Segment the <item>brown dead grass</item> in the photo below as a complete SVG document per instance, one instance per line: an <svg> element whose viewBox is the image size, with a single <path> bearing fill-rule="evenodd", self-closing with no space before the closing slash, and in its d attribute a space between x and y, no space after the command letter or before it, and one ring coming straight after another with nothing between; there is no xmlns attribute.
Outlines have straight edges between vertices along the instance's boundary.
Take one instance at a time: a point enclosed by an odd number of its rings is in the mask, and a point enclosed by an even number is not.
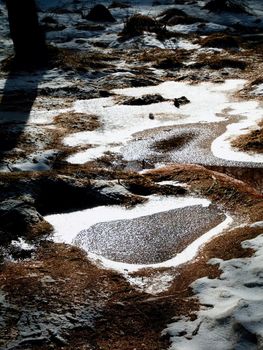
<svg viewBox="0 0 263 350"><path fill-rule="evenodd" d="M59 115L54 118L54 122L58 127L66 129L68 133L71 133L83 131L92 131L100 127L101 125L97 116L83 113L67 112Z"/></svg>
<svg viewBox="0 0 263 350"><path fill-rule="evenodd" d="M66 70L73 70L83 72L89 71L91 69L101 69L108 68L113 65L108 62L116 59L115 54L109 52L108 54L101 52L94 53L94 52L90 53L77 51L66 49L60 49L52 47L50 50L50 65L52 66L59 67Z"/></svg>
<svg viewBox="0 0 263 350"><path fill-rule="evenodd" d="M232 141L231 144L234 147L240 150L247 152L263 153L263 122L261 122L256 130L253 130L244 135L241 135Z"/></svg>
<svg viewBox="0 0 263 350"><path fill-rule="evenodd" d="M252 187L241 181L227 175L209 170L202 166L187 164L178 164L162 168L148 171L145 175L155 181L170 180L177 180L187 183L192 191L198 194L209 198L214 202L224 207L235 215L240 215L245 222L250 220L255 221L262 220L263 214L263 196Z"/></svg>
<svg viewBox="0 0 263 350"><path fill-rule="evenodd" d="M153 62L157 63L162 61L166 59L167 60L171 60L176 62L181 63L189 56L189 52L185 50L181 49L176 50L166 49L155 48L147 50L146 50L136 56L136 59L145 62L149 63Z"/></svg>
<svg viewBox="0 0 263 350"><path fill-rule="evenodd" d="M245 61L233 58L222 58L214 56L214 57L209 56L209 59L208 57L204 57L204 58L199 60L197 63L193 64L192 68L196 68L201 69L199 68L207 67L211 69L218 70L225 68L231 68L243 70L247 67L247 63Z"/></svg>
<svg viewBox="0 0 263 350"><path fill-rule="evenodd" d="M212 34L204 38L201 38L200 40L200 44L202 47L225 48L223 49L233 48L238 48L239 46L239 44L237 40L233 37L224 33L215 33L217 34Z"/></svg>

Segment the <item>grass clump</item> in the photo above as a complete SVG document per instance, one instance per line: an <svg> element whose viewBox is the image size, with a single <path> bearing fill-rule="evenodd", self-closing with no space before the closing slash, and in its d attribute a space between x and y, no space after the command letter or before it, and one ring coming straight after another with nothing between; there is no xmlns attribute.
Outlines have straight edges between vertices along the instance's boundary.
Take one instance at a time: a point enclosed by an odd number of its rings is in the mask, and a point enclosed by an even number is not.
<svg viewBox="0 0 263 350"><path fill-rule="evenodd" d="M158 39L160 40L164 40L174 36L174 34L166 29L165 26L155 19L149 16L144 15L140 14L136 14L128 18L124 25L123 31L119 33L120 39L120 40L124 41L134 37L143 35L145 31L146 32L156 33Z"/></svg>
<svg viewBox="0 0 263 350"><path fill-rule="evenodd" d="M176 8L172 8L162 12L159 16L159 22L163 24L173 26L171 25L184 24L192 24L198 22L205 22L202 19L195 17L189 15L183 11Z"/></svg>
<svg viewBox="0 0 263 350"><path fill-rule="evenodd" d="M253 151L257 153L263 153L263 122L261 122L256 130L253 130L244 135L241 135L231 142L231 145L236 148L243 151Z"/></svg>
<svg viewBox="0 0 263 350"><path fill-rule="evenodd" d="M202 47L206 47L221 48L225 49L232 48L238 48L239 46L239 44L237 40L233 37L229 35L223 33L221 34L213 34L200 40L200 43Z"/></svg>

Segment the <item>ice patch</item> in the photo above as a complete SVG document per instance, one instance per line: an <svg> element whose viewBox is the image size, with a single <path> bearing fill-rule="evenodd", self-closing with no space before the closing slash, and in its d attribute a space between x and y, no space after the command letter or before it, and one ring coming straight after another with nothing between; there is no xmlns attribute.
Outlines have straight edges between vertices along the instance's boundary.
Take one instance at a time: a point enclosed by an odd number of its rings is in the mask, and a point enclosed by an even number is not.
<svg viewBox="0 0 263 350"><path fill-rule="evenodd" d="M206 199L193 197L183 197L179 198L171 197L162 197L153 195L148 197L148 201L143 204L139 204L133 208L127 209L125 207L117 205L109 206L101 206L71 213L50 215L46 216L44 219L54 226L54 241L57 242L72 243L73 240L79 232L101 222L106 222L118 220L132 219L154 214L160 212L167 211L178 208L183 208L188 206L201 205L207 208L211 202Z"/></svg>
<svg viewBox="0 0 263 350"><path fill-rule="evenodd" d="M112 269L124 274L138 271L138 270L146 268L164 268L175 267L185 263L193 259L197 255L199 248L212 238L221 233L225 229L230 226L233 220L228 214L226 219L221 223L209 231L204 234L193 242L186 248L180 253L179 253L174 257L166 261L160 263L152 264L131 264L118 262L107 259L99 255L92 253L88 253L88 256L94 261L106 268Z"/></svg>

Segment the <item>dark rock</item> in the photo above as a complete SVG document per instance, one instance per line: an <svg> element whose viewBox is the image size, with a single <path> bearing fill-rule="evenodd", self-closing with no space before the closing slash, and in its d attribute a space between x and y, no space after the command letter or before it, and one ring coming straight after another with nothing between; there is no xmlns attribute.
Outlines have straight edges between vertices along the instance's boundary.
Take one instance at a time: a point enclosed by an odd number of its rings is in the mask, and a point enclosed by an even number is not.
<svg viewBox="0 0 263 350"><path fill-rule="evenodd" d="M183 97L177 98L174 99L174 103L175 107L180 108L181 105L184 105L190 103L190 99L189 101L185 96L181 96Z"/></svg>
<svg viewBox="0 0 263 350"><path fill-rule="evenodd" d="M84 23L80 23L76 25L76 29L86 31L98 31L105 30L105 26L104 26L100 24L94 24Z"/></svg>
<svg viewBox="0 0 263 350"><path fill-rule="evenodd" d="M121 2L117 1L113 1L109 7L110 8L120 8L124 9L125 8L129 8L130 6L131 5Z"/></svg>
<svg viewBox="0 0 263 350"><path fill-rule="evenodd" d="M142 35L145 31L157 33L160 31L161 27L159 23L154 19L149 16L144 15L140 14L136 14L128 18L120 35L122 39L123 40Z"/></svg>
<svg viewBox="0 0 263 350"><path fill-rule="evenodd" d="M154 120L154 118L155 118L153 113L149 113L149 119Z"/></svg>
<svg viewBox="0 0 263 350"><path fill-rule="evenodd" d="M160 1L153 1L152 6L161 6L162 5Z"/></svg>
<svg viewBox="0 0 263 350"><path fill-rule="evenodd" d="M157 62L154 66L155 68L164 69L179 69L183 67L182 63L177 61L176 59L168 58L164 58Z"/></svg>
<svg viewBox="0 0 263 350"><path fill-rule="evenodd" d="M21 200L15 199L12 199L1 202L0 207L0 230L7 234L1 237L0 238L0 243L3 244L7 243L13 239L15 239L20 236L25 236L30 228L44 221L43 217L42 217L32 205Z"/></svg>
<svg viewBox="0 0 263 350"><path fill-rule="evenodd" d="M106 90L99 90L99 96L104 98L109 97L113 95L114 94Z"/></svg>
<svg viewBox="0 0 263 350"><path fill-rule="evenodd" d="M188 15L183 11L179 9L175 8L171 8L171 9L166 10L162 12L159 16L161 21L165 23L171 19L171 18L175 16L179 16L184 17Z"/></svg>
<svg viewBox="0 0 263 350"><path fill-rule="evenodd" d="M45 16L41 21L42 23L57 24L58 24L57 20L51 16Z"/></svg>
<svg viewBox="0 0 263 350"><path fill-rule="evenodd" d="M123 101L123 105L146 105L163 102L166 101L160 94L156 94L152 95L148 94L150 95L144 95L138 98L133 97L131 98L130 98L124 102Z"/></svg>
<svg viewBox="0 0 263 350"><path fill-rule="evenodd" d="M249 13L244 3L245 2L240 1L228 0L212 0L208 2L203 8L212 12L224 12L243 13Z"/></svg>
<svg viewBox="0 0 263 350"><path fill-rule="evenodd" d="M104 5L98 4L92 8L86 17L86 19L90 21L101 22L114 22L116 21L109 11Z"/></svg>
<svg viewBox="0 0 263 350"><path fill-rule="evenodd" d="M171 8L161 13L159 17L159 21L164 24L167 25L187 24L192 24L198 22L202 22L205 20L195 17L191 16L187 14L183 11L176 8Z"/></svg>

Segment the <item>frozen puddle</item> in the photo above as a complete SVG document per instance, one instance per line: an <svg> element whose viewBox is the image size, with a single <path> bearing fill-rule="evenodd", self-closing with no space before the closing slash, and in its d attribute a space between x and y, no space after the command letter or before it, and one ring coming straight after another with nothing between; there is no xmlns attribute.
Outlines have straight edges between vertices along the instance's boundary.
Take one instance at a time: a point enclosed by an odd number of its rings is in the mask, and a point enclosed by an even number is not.
<svg viewBox="0 0 263 350"><path fill-rule="evenodd" d="M74 244L86 250L91 258L100 260L105 266L119 270L135 270L142 267L153 266L157 267L168 262L171 266L176 262L172 259L177 259L176 265L194 257L200 245L213 236L218 233L230 223L231 219L213 205L206 199L190 197L175 198L171 197L150 196L148 202L129 209L119 206L104 206L66 214L49 215L45 219L53 225L55 230L54 241Z"/></svg>
<svg viewBox="0 0 263 350"><path fill-rule="evenodd" d="M224 134L216 139L211 150L215 157L229 160L256 163L263 162L263 155L247 155L241 152L234 150L230 147L231 138L238 136L253 127L262 117L262 111L259 107L259 103L255 101L242 102L231 100L230 95L244 86L246 80L233 80L229 79L222 83L213 83L205 82L194 85L189 83L168 81L156 86L120 89L112 90L116 95L124 97L140 97L147 94L159 94L168 101L146 105L126 105L114 97L75 101L74 112L93 114L98 116L102 125L98 130L82 132L69 135L64 140L65 145L72 147L83 146L91 147L69 157L68 162L75 164L82 164L100 157L107 151L123 154L123 146L133 139L133 135L143 131L162 127L195 124L203 124L225 122L230 125ZM177 109L174 105L173 99L185 96L191 101ZM237 116L238 122L233 124L232 118ZM148 118L151 113L155 118ZM136 158L136 152L132 155Z"/></svg>

